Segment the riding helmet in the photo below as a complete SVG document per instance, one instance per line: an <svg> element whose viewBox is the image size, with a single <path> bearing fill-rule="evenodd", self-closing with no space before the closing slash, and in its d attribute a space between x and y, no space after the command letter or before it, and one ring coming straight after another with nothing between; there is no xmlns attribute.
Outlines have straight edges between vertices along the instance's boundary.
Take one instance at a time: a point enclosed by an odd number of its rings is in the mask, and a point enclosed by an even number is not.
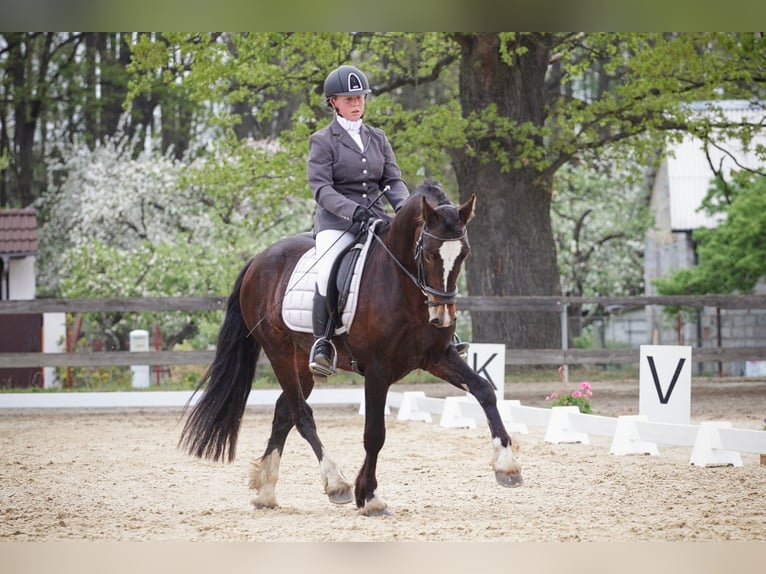
<svg viewBox="0 0 766 574"><path fill-rule="evenodd" d="M324 94L327 99L333 96L344 96L363 95L371 93L366 75L357 68L349 65L342 65L329 73L324 83Z"/></svg>

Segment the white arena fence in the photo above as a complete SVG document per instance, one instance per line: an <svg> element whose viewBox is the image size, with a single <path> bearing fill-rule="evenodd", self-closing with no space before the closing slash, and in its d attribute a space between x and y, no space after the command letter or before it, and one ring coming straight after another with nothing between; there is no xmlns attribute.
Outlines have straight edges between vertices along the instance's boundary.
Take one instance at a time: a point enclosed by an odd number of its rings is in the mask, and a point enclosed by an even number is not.
<svg viewBox="0 0 766 574"><path fill-rule="evenodd" d="M690 447L691 451L689 463L696 466L743 466L741 452L766 454L766 431L733 428L728 421L708 421L695 425L649 421L645 415L627 415L612 417L580 413L576 406L544 408L521 405L519 401L499 399L498 406L506 428L512 433L528 434L530 427L545 427L545 442L590 444L590 436L611 437L610 455L646 454L658 456L663 447ZM190 391L154 391L148 392L10 393L0 394L0 412L14 409L177 408L197 399ZM438 424L444 428L486 428L485 414L475 398L470 395L433 398L420 391L389 392L385 413L390 416L393 408L397 410L396 420ZM315 389L308 401L310 405L359 405L359 413L364 414L364 393L361 389ZM273 406L281 390L255 390L250 393L247 406Z"/></svg>

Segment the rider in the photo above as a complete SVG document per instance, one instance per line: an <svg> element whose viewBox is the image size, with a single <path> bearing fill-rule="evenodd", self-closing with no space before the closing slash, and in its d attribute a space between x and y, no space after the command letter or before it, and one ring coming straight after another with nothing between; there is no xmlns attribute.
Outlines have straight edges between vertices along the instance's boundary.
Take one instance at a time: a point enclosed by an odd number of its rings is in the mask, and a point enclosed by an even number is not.
<svg viewBox="0 0 766 574"><path fill-rule="evenodd" d="M360 227L370 219L391 219L378 197L382 194L396 212L410 196L389 141L383 131L363 123L366 97L371 91L366 75L355 66L343 65L329 72L324 83L324 94L327 104L334 112L332 123L310 135L307 174L317 205L314 230L317 256L317 272L312 319L315 340L311 353L309 366L314 374L325 376L334 374L332 363L333 348L330 340L334 331L326 298L330 271L336 256L352 243Z"/></svg>

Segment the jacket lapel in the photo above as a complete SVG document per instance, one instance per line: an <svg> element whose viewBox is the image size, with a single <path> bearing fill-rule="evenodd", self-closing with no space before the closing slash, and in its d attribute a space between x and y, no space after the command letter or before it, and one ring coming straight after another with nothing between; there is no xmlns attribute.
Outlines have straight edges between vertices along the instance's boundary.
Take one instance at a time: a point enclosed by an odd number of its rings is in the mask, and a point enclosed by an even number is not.
<svg viewBox="0 0 766 574"><path fill-rule="evenodd" d="M334 119L332 123L332 134L339 142L347 148L361 155L363 152L356 143L348 132ZM364 149L367 149L370 139L370 135L367 127L363 124L360 133Z"/></svg>

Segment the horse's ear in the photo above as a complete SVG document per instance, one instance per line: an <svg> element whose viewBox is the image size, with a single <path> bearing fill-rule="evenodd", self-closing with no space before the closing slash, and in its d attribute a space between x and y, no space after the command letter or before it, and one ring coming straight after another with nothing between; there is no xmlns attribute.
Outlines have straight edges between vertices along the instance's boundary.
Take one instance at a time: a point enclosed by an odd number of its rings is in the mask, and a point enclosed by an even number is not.
<svg viewBox="0 0 766 574"><path fill-rule="evenodd" d="M422 197L422 208L421 213L426 226L431 227L438 223L438 215L436 211L426 199L425 197Z"/></svg>
<svg viewBox="0 0 766 574"><path fill-rule="evenodd" d="M474 214L475 205L476 199L476 195L472 194L469 200L460 207L459 211L459 215L461 222L465 225L473 218Z"/></svg>

